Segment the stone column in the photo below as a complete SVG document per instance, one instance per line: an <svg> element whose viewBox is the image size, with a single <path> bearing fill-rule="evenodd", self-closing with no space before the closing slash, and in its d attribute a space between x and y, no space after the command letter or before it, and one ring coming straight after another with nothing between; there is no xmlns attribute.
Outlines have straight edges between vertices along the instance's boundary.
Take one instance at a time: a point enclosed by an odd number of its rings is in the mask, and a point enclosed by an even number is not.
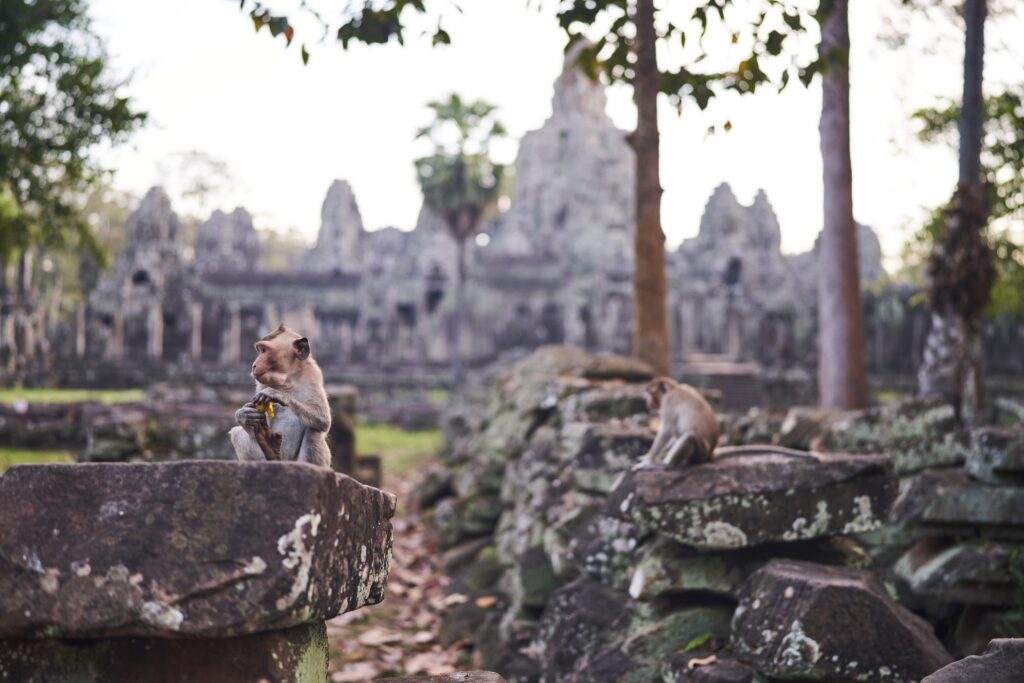
<svg viewBox="0 0 1024 683"><path fill-rule="evenodd" d="M164 329L162 307L159 305L155 305L148 310L147 323L147 356L152 359L161 359L163 350L163 333Z"/></svg>
<svg viewBox="0 0 1024 683"><path fill-rule="evenodd" d="M199 363L202 359L202 330L203 306L201 302L192 302L190 305L191 328L190 333L190 358L194 361Z"/></svg>
<svg viewBox="0 0 1024 683"><path fill-rule="evenodd" d="M734 308L730 307L726 312L724 353L732 360L738 360L741 352L741 322L739 312Z"/></svg>
<svg viewBox="0 0 1024 683"><path fill-rule="evenodd" d="M124 349L124 313L119 307L113 314L113 321L111 335L108 341L107 350L107 357L110 359L119 359L123 357Z"/></svg>
<svg viewBox="0 0 1024 683"><path fill-rule="evenodd" d="M84 303L80 302L75 306L75 316L74 333L75 333L73 354L77 358L83 358L86 353L86 312Z"/></svg>
<svg viewBox="0 0 1024 683"><path fill-rule="evenodd" d="M340 327L340 359L342 363L347 363L351 358L353 343L353 327L351 322L347 320L342 320Z"/></svg>
<svg viewBox="0 0 1024 683"><path fill-rule="evenodd" d="M233 302L229 309L229 321L224 340L221 357L224 363L235 363L239 361L240 357L241 333L241 313L239 304Z"/></svg>

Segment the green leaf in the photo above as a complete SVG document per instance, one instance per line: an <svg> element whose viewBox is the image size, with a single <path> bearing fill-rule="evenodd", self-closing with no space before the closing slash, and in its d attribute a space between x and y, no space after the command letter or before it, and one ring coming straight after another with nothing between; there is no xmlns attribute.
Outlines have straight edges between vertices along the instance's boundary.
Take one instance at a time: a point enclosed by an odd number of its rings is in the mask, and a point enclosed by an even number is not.
<svg viewBox="0 0 1024 683"><path fill-rule="evenodd" d="M309 54L304 43L300 48L300 53L303 65L307 65L309 60Z"/></svg>

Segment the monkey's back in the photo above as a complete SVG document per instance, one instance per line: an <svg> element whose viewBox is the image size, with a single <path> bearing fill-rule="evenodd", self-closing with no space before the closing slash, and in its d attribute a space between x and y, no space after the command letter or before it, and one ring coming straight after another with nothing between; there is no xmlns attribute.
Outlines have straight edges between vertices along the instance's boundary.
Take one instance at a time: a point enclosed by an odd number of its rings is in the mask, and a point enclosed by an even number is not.
<svg viewBox="0 0 1024 683"><path fill-rule="evenodd" d="M672 392L676 397L676 401L678 408L678 433L683 434L689 432L694 434L703 440L707 446L709 454L715 450L720 434L719 425L715 411L699 392L691 386L686 384L679 384Z"/></svg>

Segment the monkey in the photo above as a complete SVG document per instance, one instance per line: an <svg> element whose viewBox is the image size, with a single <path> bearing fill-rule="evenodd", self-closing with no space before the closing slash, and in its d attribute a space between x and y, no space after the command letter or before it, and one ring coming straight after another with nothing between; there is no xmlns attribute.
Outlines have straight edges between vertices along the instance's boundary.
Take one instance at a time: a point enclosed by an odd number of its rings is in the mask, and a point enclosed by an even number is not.
<svg viewBox="0 0 1024 683"><path fill-rule="evenodd" d="M659 414L661 424L650 450L642 457L638 467L643 468L650 467L659 462L669 466L704 463L711 460L719 438L719 424L714 411L702 395L689 385L679 383L668 377L657 377L649 382L645 388L645 396L648 410Z"/></svg>
<svg viewBox="0 0 1024 683"><path fill-rule="evenodd" d="M256 394L234 414L238 425L230 430L229 434L237 459L243 461L281 460L302 462L329 468L331 457L325 438L331 424L330 411L320 368L312 356L309 340L282 323L278 328L255 343L257 356L251 367L251 375L256 382Z"/></svg>

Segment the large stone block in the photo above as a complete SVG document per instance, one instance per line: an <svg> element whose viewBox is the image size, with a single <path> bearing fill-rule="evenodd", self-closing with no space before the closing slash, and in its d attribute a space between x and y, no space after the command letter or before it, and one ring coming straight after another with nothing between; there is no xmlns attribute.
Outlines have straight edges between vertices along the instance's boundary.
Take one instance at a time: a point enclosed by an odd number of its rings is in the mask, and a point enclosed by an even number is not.
<svg viewBox="0 0 1024 683"><path fill-rule="evenodd" d="M193 462L159 463L16 466L0 479L0 629L0 637L234 636L316 622L382 599L390 558L395 497L327 469L296 463Z"/></svg>
<svg viewBox="0 0 1024 683"><path fill-rule="evenodd" d="M757 571L746 583L732 621L732 636L736 657L772 678L828 681L852 680L894 683L916 681L946 664L951 659L926 622L892 600L876 577L865 571L790 560L776 560Z"/></svg>
<svg viewBox="0 0 1024 683"><path fill-rule="evenodd" d="M55 639L0 640L0 680L21 683L119 683L124 682L169 683L258 683L324 683L328 675L328 643L324 622L287 629L231 638L122 638L68 641Z"/></svg>
<svg viewBox="0 0 1024 683"><path fill-rule="evenodd" d="M972 477L988 483L1017 485L1024 484L1024 431L992 427L977 429L971 434L971 450L966 463L966 469Z"/></svg>
<svg viewBox="0 0 1024 683"><path fill-rule="evenodd" d="M898 486L890 460L884 456L852 455L819 455L767 447L762 451L750 453L719 448L715 461L698 466L674 468L656 467L629 471L609 495L606 511L646 529L690 546L721 549L745 547L772 541L798 541L829 535L858 533L877 528L887 516Z"/></svg>
<svg viewBox="0 0 1024 683"><path fill-rule="evenodd" d="M1011 570L1014 554L1014 546L988 542L945 543L936 538L927 538L920 541L903 555L894 567L896 574L905 581L913 592L920 595L933 596L943 601L999 607L1012 604L1017 588L1014 584Z"/></svg>
<svg viewBox="0 0 1024 683"><path fill-rule="evenodd" d="M824 436L822 448L829 451L843 451L863 453L884 453L892 459L897 473L904 474L928 468L959 465L965 461L970 450L967 433L957 430L953 408L947 401L937 396L924 399L911 399L866 410L838 415L829 421L829 428Z"/></svg>
<svg viewBox="0 0 1024 683"><path fill-rule="evenodd" d="M1019 638L993 639L981 656L970 656L950 664L923 679L921 683L1019 683L1024 675L1024 639Z"/></svg>
<svg viewBox="0 0 1024 683"><path fill-rule="evenodd" d="M893 508L892 517L894 522L922 531L945 534L954 533L1012 540L1024 539L1024 487L986 485L969 478L963 470L927 470L915 476L903 489Z"/></svg>

